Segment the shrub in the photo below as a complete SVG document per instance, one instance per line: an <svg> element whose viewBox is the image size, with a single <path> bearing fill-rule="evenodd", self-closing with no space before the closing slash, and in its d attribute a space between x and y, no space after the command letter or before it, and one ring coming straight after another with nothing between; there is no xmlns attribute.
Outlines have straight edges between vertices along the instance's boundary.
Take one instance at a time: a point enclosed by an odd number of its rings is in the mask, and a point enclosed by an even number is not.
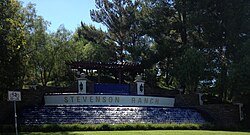
<svg viewBox="0 0 250 135"><path fill-rule="evenodd" d="M109 124L101 124L100 129L98 130L105 131L110 131L112 129Z"/></svg>
<svg viewBox="0 0 250 135"><path fill-rule="evenodd" d="M220 127L209 123L201 124L177 124L175 123L161 124L141 123L136 123L132 124L54 124L34 125L23 125L19 126L19 130L22 132L46 132L67 131L100 131L129 130L202 130L200 129L207 130L225 130L240 129L231 125L232 126L226 127ZM14 130L14 126L12 125L0 125L1 129L4 129L1 131L8 132L13 132Z"/></svg>

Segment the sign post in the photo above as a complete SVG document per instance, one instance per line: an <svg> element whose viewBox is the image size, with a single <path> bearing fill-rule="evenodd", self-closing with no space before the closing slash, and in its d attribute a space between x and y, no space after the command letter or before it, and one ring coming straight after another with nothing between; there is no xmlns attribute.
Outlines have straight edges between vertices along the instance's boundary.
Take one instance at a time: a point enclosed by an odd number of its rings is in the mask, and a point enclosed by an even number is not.
<svg viewBox="0 0 250 135"><path fill-rule="evenodd" d="M21 92L19 91L8 91L8 101L13 101L14 103L14 110L15 124L15 129L16 135L18 135L17 120L16 105L16 101L21 101Z"/></svg>

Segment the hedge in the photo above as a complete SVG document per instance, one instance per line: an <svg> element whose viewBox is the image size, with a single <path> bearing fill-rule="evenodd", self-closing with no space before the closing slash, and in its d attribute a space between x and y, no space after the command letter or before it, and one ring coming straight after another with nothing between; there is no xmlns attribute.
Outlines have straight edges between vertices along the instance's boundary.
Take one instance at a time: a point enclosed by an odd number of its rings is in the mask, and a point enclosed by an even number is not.
<svg viewBox="0 0 250 135"><path fill-rule="evenodd" d="M128 130L195 130L208 129L212 129L215 127L211 124L162 124L158 124L140 123L136 123L134 124L53 124L33 125L23 125L19 126L19 131L22 132L48 132L67 131L109 131ZM10 132L15 131L14 126L15 125L0 125L2 131L6 132Z"/></svg>

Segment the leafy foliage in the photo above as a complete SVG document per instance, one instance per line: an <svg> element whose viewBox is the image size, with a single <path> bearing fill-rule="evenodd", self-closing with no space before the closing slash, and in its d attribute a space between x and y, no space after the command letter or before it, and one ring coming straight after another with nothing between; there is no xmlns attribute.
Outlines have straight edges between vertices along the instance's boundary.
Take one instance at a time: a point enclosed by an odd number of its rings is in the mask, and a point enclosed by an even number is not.
<svg viewBox="0 0 250 135"><path fill-rule="evenodd" d="M101 30L97 30L95 27L86 25L82 23L81 27L80 27L77 29L73 40L75 40L73 42L75 49L74 51L80 53L76 53L77 57L77 60L82 60L96 62L114 62L116 58L116 55L114 51L116 47L109 39L108 41L106 33Z"/></svg>
<svg viewBox="0 0 250 135"><path fill-rule="evenodd" d="M178 75L176 75L180 83L180 85L182 85L186 86L186 93L192 93L196 92L198 86L200 82L199 82L202 78L204 72L205 62L203 57L201 53L197 50L193 48L189 48L180 59L177 65L175 73Z"/></svg>
<svg viewBox="0 0 250 135"><path fill-rule="evenodd" d="M137 0L96 0L96 9L91 10L90 15L93 21L101 23L107 27L107 32L95 28L82 23L73 34L61 25L56 32L49 33L47 29L50 23L36 13L35 5L30 3L24 8L17 0L1 0L0 5L0 78L1 100L6 91L21 88L25 84L34 83L44 85L67 86L73 78L66 73L69 73L64 61L70 61L81 60L99 62L129 62L140 63L146 68L145 73L145 78L153 87L157 87L157 84L163 84L171 88L178 88L178 84L183 86L187 89L186 93L196 92L199 87L204 92L217 96L221 101L225 100L230 102L239 101L248 104L249 88L249 57L250 7L249 9L250 1L246 0L222 0L218 1L210 0L174 0L170 1L162 0L147 0L143 1ZM125 75L119 70L119 78Z"/></svg>
<svg viewBox="0 0 250 135"><path fill-rule="evenodd" d="M7 93L7 90L14 90L20 88L21 82L21 78L23 74L24 63L23 62L24 57L25 57L23 53L25 49L26 42L25 38L24 27L22 23L22 17L20 14L21 6L19 2L14 0L4 0L0 2L0 57L0 90L1 88L0 96L0 100L4 99L3 98L3 95Z"/></svg>
<svg viewBox="0 0 250 135"><path fill-rule="evenodd" d="M237 98L241 99L240 98L245 95L249 95L250 93L250 84L247 82L250 82L250 67L249 69L250 63L250 53L249 55L250 47L250 43L248 40L241 48L238 54L239 54L240 60L234 63L234 65L232 69L232 73L233 87L233 92L236 93L237 97Z"/></svg>
<svg viewBox="0 0 250 135"><path fill-rule="evenodd" d="M132 2L131 0L111 0L113 1L105 0L96 0L96 4L97 10L91 10L91 16L92 20L96 21L96 22L104 24L108 29L108 38L112 40L117 46L117 47L116 51L118 55L118 59L120 62L124 62L125 54L126 50L126 46L128 46L129 40L132 40L129 38L134 36L130 35L136 25L135 26L136 21L136 13L138 2L136 1Z"/></svg>

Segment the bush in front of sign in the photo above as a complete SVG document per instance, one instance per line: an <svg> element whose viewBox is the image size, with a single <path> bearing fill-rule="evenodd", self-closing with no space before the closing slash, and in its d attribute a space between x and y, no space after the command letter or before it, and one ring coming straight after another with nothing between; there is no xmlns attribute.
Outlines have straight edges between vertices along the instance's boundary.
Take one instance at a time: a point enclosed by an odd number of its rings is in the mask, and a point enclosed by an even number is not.
<svg viewBox="0 0 250 135"><path fill-rule="evenodd" d="M136 123L134 124L89 124L54 124L34 125L22 125L20 131L23 132L50 132L69 131L110 131L129 130L178 130L198 130L203 129L201 124L173 124L175 123L169 124L158 124L140 123Z"/></svg>
<svg viewBox="0 0 250 135"><path fill-rule="evenodd" d="M33 125L23 125L19 126L20 130L18 131L23 132L51 132L72 131L110 131L131 130L220 130L233 131L237 131L241 129L239 126L232 125L224 127L219 127L214 125L210 123L200 124L177 124L173 123L163 124L141 123L135 123L133 124L53 124ZM12 125L0 125L0 129L2 129L2 132L13 132L14 130L14 126Z"/></svg>

